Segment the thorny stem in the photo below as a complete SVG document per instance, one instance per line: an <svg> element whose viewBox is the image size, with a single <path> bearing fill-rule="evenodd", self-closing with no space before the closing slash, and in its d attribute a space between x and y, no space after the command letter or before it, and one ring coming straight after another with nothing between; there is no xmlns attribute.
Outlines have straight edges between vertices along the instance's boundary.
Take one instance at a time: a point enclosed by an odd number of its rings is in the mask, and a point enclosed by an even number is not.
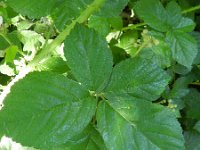
<svg viewBox="0 0 200 150"><path fill-rule="evenodd" d="M30 62L29 66L32 66L33 68L44 58L49 54L56 49L56 47L60 45L69 34L76 24L77 23L82 23L86 21L92 13L93 13L98 10L105 1L106 0L95 0L86 10L82 12L82 13L77 19L72 21L72 23L65 28L63 32L61 32L55 40L51 43L45 47L44 48L35 58L32 62ZM129 30L138 29L138 28L146 25L146 23L137 23L139 24L134 24L127 27L122 28L121 31ZM200 9L200 5L182 11L182 14L188 13L196 10Z"/></svg>
<svg viewBox="0 0 200 150"><path fill-rule="evenodd" d="M78 18L72 21L72 23L67 26L53 41L45 47L42 50L29 64L29 66L33 68L37 66L43 59L44 58L50 54L51 54L51 52L55 50L57 46L61 45L62 43L65 39L70 33L73 28L75 27L76 23L84 23L90 16L92 14L96 11L102 6L105 1L106 0L96 0L91 4L82 12Z"/></svg>
<svg viewBox="0 0 200 150"><path fill-rule="evenodd" d="M139 29L137 28L145 25L147 24L145 23L137 23L139 24L135 24L122 28L121 30L123 31L130 30Z"/></svg>
<svg viewBox="0 0 200 150"><path fill-rule="evenodd" d="M34 70L41 61L55 50L57 46L60 46L65 39L69 34L76 24L77 23L82 23L86 21L88 21L87 20L91 14L98 10L103 4L105 0L96 0L84 10L77 19L72 21L72 23L65 28L56 38L53 42L45 46L39 54L25 67L27 68L22 69L18 75L9 83L3 91L0 96L0 105L4 102L3 101L5 97L9 92L9 89L13 86L15 82L24 77L30 72ZM0 34L0 36L3 36L12 46L12 43L2 34ZM0 110L2 107L0 106Z"/></svg>
<svg viewBox="0 0 200 150"><path fill-rule="evenodd" d="M147 25L146 23L137 23L139 24L134 24L127 27L122 28L121 31L132 30L136 30L140 27ZM181 12L182 14L186 14L200 9L200 5L198 5L193 7L192 7L188 9L186 9Z"/></svg>
<svg viewBox="0 0 200 150"><path fill-rule="evenodd" d="M200 5L198 5L193 7L192 7L188 9L182 11L182 14L184 14L192 12L200 9Z"/></svg>
<svg viewBox="0 0 200 150"><path fill-rule="evenodd" d="M192 82L194 83L190 83L190 85L195 85L200 86L200 82Z"/></svg>

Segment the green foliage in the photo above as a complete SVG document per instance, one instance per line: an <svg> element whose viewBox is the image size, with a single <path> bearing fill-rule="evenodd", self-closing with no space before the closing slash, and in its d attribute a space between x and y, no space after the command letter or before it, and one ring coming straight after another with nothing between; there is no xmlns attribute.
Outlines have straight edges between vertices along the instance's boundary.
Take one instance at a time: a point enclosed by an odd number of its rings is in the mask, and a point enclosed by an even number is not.
<svg viewBox="0 0 200 150"><path fill-rule="evenodd" d="M200 148L199 142L200 138L200 103L199 99L200 73L200 37L197 11L200 7L199 3L186 1L154 0L68 0L43 0L39 2L35 0L1 0L0 5L0 95L0 149L12 149L16 146L21 150L31 150L35 149L46 150L128 150L136 149L141 150L145 149L152 150L196 150ZM6 145L2 142L6 139L10 142Z"/></svg>
<svg viewBox="0 0 200 150"><path fill-rule="evenodd" d="M112 69L112 60L111 51L108 49L107 44L105 39L104 39L92 30L85 28L81 26L76 26L64 43L65 45L65 56L70 69L75 78L89 89L89 90L94 91L99 91L101 92L105 87L109 79ZM74 43L78 43L75 46ZM83 40L78 40L81 39Z"/></svg>
<svg viewBox="0 0 200 150"><path fill-rule="evenodd" d="M97 117L97 122L100 122L97 125L102 135L108 149L114 149L118 150L125 149L148 149L152 150L157 149L184 149L183 138L181 135L181 129L177 121L174 117L174 114L168 110L162 107L155 104L151 104L151 103L144 100L140 100L125 98L117 97L113 98L111 96L108 100L100 103L98 108ZM118 138L112 138L116 136Z"/></svg>

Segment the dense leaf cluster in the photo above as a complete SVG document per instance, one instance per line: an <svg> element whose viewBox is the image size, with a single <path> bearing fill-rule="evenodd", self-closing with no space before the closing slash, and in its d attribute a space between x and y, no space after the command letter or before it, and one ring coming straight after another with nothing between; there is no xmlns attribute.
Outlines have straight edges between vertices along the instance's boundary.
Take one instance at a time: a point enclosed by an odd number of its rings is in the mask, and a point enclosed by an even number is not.
<svg viewBox="0 0 200 150"><path fill-rule="evenodd" d="M200 2L193 0L110 0L40 0L0 0L0 83L1 87L0 104L0 149L10 149L73 150L178 150L200 150L200 94L199 90L200 82L200 23ZM4 140L11 143L5 145Z"/></svg>

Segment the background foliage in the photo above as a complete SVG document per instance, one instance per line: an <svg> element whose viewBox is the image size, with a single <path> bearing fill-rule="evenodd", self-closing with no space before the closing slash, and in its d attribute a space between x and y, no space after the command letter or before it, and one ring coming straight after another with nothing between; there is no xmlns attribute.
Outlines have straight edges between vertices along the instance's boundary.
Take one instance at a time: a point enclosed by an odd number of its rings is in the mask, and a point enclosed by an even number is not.
<svg viewBox="0 0 200 150"><path fill-rule="evenodd" d="M1 107L0 112L0 149L17 149L66 150L70 149L77 150L105 150L130 150L134 149L163 150L200 150L200 144L200 54L200 2L193 0L76 0L72 1L66 0L12 0L0 0L0 98Z"/></svg>

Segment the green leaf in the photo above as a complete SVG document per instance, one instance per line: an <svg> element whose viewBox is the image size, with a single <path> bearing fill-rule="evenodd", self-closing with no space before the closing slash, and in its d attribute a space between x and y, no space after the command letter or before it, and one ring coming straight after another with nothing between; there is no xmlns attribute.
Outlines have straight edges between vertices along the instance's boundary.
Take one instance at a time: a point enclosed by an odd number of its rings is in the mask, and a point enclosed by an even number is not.
<svg viewBox="0 0 200 150"><path fill-rule="evenodd" d="M194 21L188 18L182 17L179 23L176 27L175 29L178 30L186 32L190 32L194 30L195 26L195 23L193 22Z"/></svg>
<svg viewBox="0 0 200 150"><path fill-rule="evenodd" d="M90 4L94 1L92 0L75 0L71 1L67 0L59 0L55 9L52 13L52 16L55 21L55 23L58 29L61 30L66 27L65 26L65 25L70 23L80 15L88 6Z"/></svg>
<svg viewBox="0 0 200 150"><path fill-rule="evenodd" d="M186 111L187 117L194 119L200 119L200 101L199 96L200 98L200 92L199 92L195 89L191 89L188 95L187 95L182 99L185 101L186 107Z"/></svg>
<svg viewBox="0 0 200 150"><path fill-rule="evenodd" d="M67 141L66 143L59 147L57 147L53 150L83 150L106 150L104 142L101 136L94 126L90 124L87 128L86 127L82 133L81 131L81 134L75 136L71 141Z"/></svg>
<svg viewBox="0 0 200 150"><path fill-rule="evenodd" d="M19 34L19 38L23 44L23 51L27 52L27 55L25 59L30 61L31 60L33 59L37 52L40 48L45 42L45 41L44 37L34 31L28 30L21 30Z"/></svg>
<svg viewBox="0 0 200 150"><path fill-rule="evenodd" d="M163 68L165 68L171 66L171 52L167 46L163 45L156 45L158 46L154 46L150 48L146 48L142 49L143 50L139 53L139 57L144 58L142 59L147 59L151 61L155 61L156 64Z"/></svg>
<svg viewBox="0 0 200 150"><path fill-rule="evenodd" d="M107 37L106 36L110 31L110 25L107 19L108 18L105 18L97 16L94 16L90 17L90 18L88 22L88 25L89 27L94 29L103 36Z"/></svg>
<svg viewBox="0 0 200 150"><path fill-rule="evenodd" d="M160 69L155 62L150 61L140 58L131 58L133 59L128 59L120 63L114 67L110 82L108 86L105 91L108 93L112 93L121 95L130 96L137 98L140 98L153 101L153 100L157 99L164 90L170 78L162 69Z"/></svg>
<svg viewBox="0 0 200 150"><path fill-rule="evenodd" d="M92 127L90 131L89 138L88 143L87 141L87 145L85 149L86 150L106 150L106 148L103 140L100 134L95 127Z"/></svg>
<svg viewBox="0 0 200 150"><path fill-rule="evenodd" d="M28 1L30 0L19 1L21 0L14 1L16 0L8 0L8 4L16 11L22 14L23 15L33 18L39 18L45 16L51 15L55 23L57 28L60 30L64 29L67 24L69 24L79 16L93 1L94 0L76 0L72 1L66 0L43 0L40 2L37 1L39 0ZM95 8L98 9L98 8L99 7Z"/></svg>
<svg viewBox="0 0 200 150"><path fill-rule="evenodd" d="M167 13L161 2L158 0L140 0L135 6L135 10L137 15L146 23L151 27L159 31L164 32L168 31L170 28L170 27L167 23L168 14Z"/></svg>
<svg viewBox="0 0 200 150"><path fill-rule="evenodd" d="M163 107L156 104L152 104L152 103L145 100L140 100L118 97L112 98L111 96L108 101L104 101L99 104L97 114L97 125L100 132L105 142L108 149L121 150L145 149L152 150L170 149L177 150L184 149L184 140L183 140L181 128L173 113L167 109Z"/></svg>
<svg viewBox="0 0 200 150"><path fill-rule="evenodd" d="M99 12L95 13L95 15L100 16L107 18L110 18L118 16L122 11L127 4L129 0L115 0L109 1L111 0L105 0L105 2L103 6L101 8Z"/></svg>
<svg viewBox="0 0 200 150"><path fill-rule="evenodd" d="M182 17L181 13L181 9L177 3L173 1L169 2L166 7L166 10L163 6L162 3L158 0L141 0L136 4L135 8L136 12L141 19L151 27L157 30L162 32L166 32L172 29L175 30L179 30L187 32L189 32L193 30L195 26L195 24L191 19Z"/></svg>
<svg viewBox="0 0 200 150"><path fill-rule="evenodd" d="M111 27L112 27L119 30L121 29L123 25L122 21L121 16L119 16L122 11L127 4L128 2L128 0L115 0L109 1L111 0L106 0L103 6L101 7L99 11L94 14L94 15L90 17L88 24L89 24L89 27L93 28L97 31L102 35L105 36L111 31ZM112 11L109 10L113 9L112 10Z"/></svg>
<svg viewBox="0 0 200 150"><path fill-rule="evenodd" d="M183 32L176 31L174 32L168 32L166 37L166 41L167 41L171 48L173 60L174 58L178 63L187 67L188 68L190 68L197 54L197 44L194 38L188 34Z"/></svg>
<svg viewBox="0 0 200 150"><path fill-rule="evenodd" d="M20 0L7 0L7 2L14 10L23 15L25 15L32 18L38 18L49 15L51 11L52 11L54 6L55 6L58 1L59 0L44 0L40 1L36 0L22 0L24 1Z"/></svg>
<svg viewBox="0 0 200 150"><path fill-rule="evenodd" d="M182 98L187 95L190 91L188 87L188 83L189 84L194 80L193 77L194 76L185 76L183 77L177 78L177 79L174 83L171 90L167 93L168 94L164 96L164 98L170 100L173 105L177 105L176 106L175 108L181 110L179 109L183 109L185 107L185 103L183 99Z"/></svg>
<svg viewBox="0 0 200 150"><path fill-rule="evenodd" d="M174 1L172 1L168 3L166 7L166 13L168 14L167 23L173 27L176 27L179 23L182 17L181 14L181 9L178 4Z"/></svg>
<svg viewBox="0 0 200 150"><path fill-rule="evenodd" d="M199 121L195 124L194 129L197 130L200 134L200 121Z"/></svg>
<svg viewBox="0 0 200 150"><path fill-rule="evenodd" d="M50 71L60 73L67 73L65 72L69 71L69 67L67 65L66 61L64 61L61 57L57 56L53 56L49 57L45 59L44 60L41 64L38 65L36 69L39 70L46 71Z"/></svg>
<svg viewBox="0 0 200 150"><path fill-rule="evenodd" d="M178 4L174 1L170 1L172 2L169 2L166 8L167 13L168 15L168 19L167 21L170 26L175 30L178 30L186 32L190 32L194 30L195 26L195 24L192 19L187 18L183 17L182 17L181 13L181 9Z"/></svg>
<svg viewBox="0 0 200 150"><path fill-rule="evenodd" d="M194 38L196 39L198 47L198 53L194 61L194 64L200 64L200 33L198 32L193 32L191 33Z"/></svg>
<svg viewBox="0 0 200 150"><path fill-rule="evenodd" d="M107 83L111 73L112 69L112 57L110 49L109 49L105 39L97 34L94 30L90 29L87 28L80 25L77 25L71 33L66 39L64 45L65 43L65 46L64 50L68 65L76 79L88 88L88 89L93 90L101 91L105 86Z"/></svg>
<svg viewBox="0 0 200 150"><path fill-rule="evenodd" d="M185 140L186 144L185 142L186 150L199 150L200 148L200 141L199 143L200 139L200 134L194 131L188 131L184 133Z"/></svg>
<svg viewBox="0 0 200 150"><path fill-rule="evenodd" d="M189 92L188 84L192 82L193 80L191 76L186 77L188 76L179 78L174 82L173 87L168 96L168 98L172 99L177 98L181 98L187 95Z"/></svg>
<svg viewBox="0 0 200 150"><path fill-rule="evenodd" d="M82 87L77 83L63 76L48 72L33 72L28 75L23 79L17 82L11 89L11 91L4 100L4 106L0 112L0 135L4 134L9 137L25 146L31 146L42 149L47 149L55 147L63 144L67 142L72 140L77 134L80 134L89 123L93 116L95 112L96 106L96 101L90 96L89 92Z"/></svg>
<svg viewBox="0 0 200 150"><path fill-rule="evenodd" d="M5 53L6 53L5 59L6 63L12 63L14 60L16 55L19 50L17 46L13 45L7 48Z"/></svg>
<svg viewBox="0 0 200 150"><path fill-rule="evenodd" d="M119 40L121 41L115 45L119 46L117 47L123 48L126 52L132 56L134 56L136 54L137 50L136 44L138 39L138 32L134 31L136 30L131 30L133 31L130 31L123 33Z"/></svg>

